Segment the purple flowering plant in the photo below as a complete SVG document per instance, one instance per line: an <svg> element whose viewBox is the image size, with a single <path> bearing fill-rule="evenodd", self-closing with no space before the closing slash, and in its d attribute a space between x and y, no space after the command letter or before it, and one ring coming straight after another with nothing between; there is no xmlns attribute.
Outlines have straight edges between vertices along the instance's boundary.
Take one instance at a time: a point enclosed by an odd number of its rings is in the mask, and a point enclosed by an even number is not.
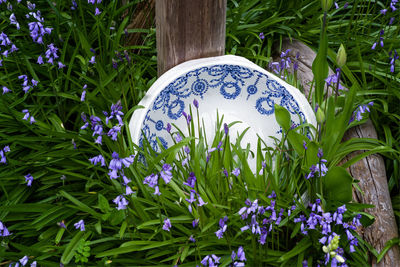
<svg viewBox="0 0 400 267"><path fill-rule="evenodd" d="M144 37L141 44L128 44L135 29L126 29L138 4L123 5L123 1L38 1L0 0L0 87L0 204L0 239L2 251L0 262L13 265L44 266L95 265L156 265L217 266L292 265L304 261L309 265L363 265L368 247L357 233L373 219L361 206L349 200L350 187L356 183L344 168L359 159L374 152L395 153L382 143L371 141L363 154L340 168L339 162L360 143L353 141L340 142L344 130L362 122L370 112L372 118L385 107L383 100L373 91L356 100L350 85L354 82L346 67L334 76L320 78L323 85L348 87L348 100L340 96L318 100L323 116L315 130L311 125L293 125L285 112L276 107L282 135L275 148L265 147L261 139L257 148L242 148L237 140L230 139L230 125L218 118L217 129L211 142L202 134L199 110L202 100L198 97L182 117L189 130L188 136L168 122L164 129L172 135L175 144L166 150L160 139L141 148L132 143L127 123L136 106L156 77L155 31L142 29ZM227 39L227 51L251 58L264 68L270 62L267 57L275 33L264 25L268 25L280 32L290 29L291 35L299 29L286 22L292 20L303 24L295 16L272 25L268 20L276 15L262 6L246 7L246 1L239 1L228 16L249 14L238 19L228 17L227 31L232 38ZM374 26L361 48L380 55L376 63L378 81L386 67L389 78L398 74L398 47L391 46L398 13L398 1L390 1L378 15L386 23L380 27ZM277 64L271 63L271 71L297 86L296 74L301 57L284 49ZM353 9L351 1L336 1L340 8L332 14L333 18ZM303 35L316 41L315 29ZM366 84L374 80L369 75L373 70L363 69L367 73ZM155 144L163 151L157 154L149 148ZM364 60L375 69L374 60ZM255 167L250 164L249 157L255 158ZM387 78L395 85L397 79ZM245 21L254 18L254 22Z"/></svg>

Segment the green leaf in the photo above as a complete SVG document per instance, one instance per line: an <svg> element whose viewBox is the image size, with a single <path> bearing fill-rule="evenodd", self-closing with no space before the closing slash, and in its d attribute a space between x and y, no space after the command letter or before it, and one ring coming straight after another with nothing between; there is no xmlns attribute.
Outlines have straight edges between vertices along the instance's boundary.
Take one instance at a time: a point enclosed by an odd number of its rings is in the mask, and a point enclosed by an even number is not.
<svg viewBox="0 0 400 267"><path fill-rule="evenodd" d="M61 227L59 228L61 229L59 229L55 239L55 244L59 244L63 235L65 231L65 228Z"/></svg>
<svg viewBox="0 0 400 267"><path fill-rule="evenodd" d="M108 201L102 194L98 193L98 200L99 206L102 212L106 213L110 211L110 207Z"/></svg>
<svg viewBox="0 0 400 267"><path fill-rule="evenodd" d="M90 232L84 233L86 232L80 231L78 232L77 232L68 244L64 251L63 255L61 257L61 262L65 265L69 264L69 263L74 256L75 255L75 251L78 247L80 243L81 239L86 239L90 234Z"/></svg>
<svg viewBox="0 0 400 267"><path fill-rule="evenodd" d="M378 256L377 259L377 263L379 263L385 255L389 249L396 245L400 245L400 239L398 238L394 238L386 242L385 246L381 252Z"/></svg>
<svg viewBox="0 0 400 267"><path fill-rule="evenodd" d="M283 255L279 258L279 262L287 261L288 260L301 253L307 249L312 245L311 240L308 238L303 238L293 249Z"/></svg>
<svg viewBox="0 0 400 267"><path fill-rule="evenodd" d="M293 147L298 154L300 155L304 155L305 150L303 146L303 142L306 142L307 138L304 136L298 133L293 130L290 130L288 133L288 138L289 142Z"/></svg>
<svg viewBox="0 0 400 267"><path fill-rule="evenodd" d="M274 106L275 110L275 116L276 120L278 123L286 132L289 131L289 130L291 126L291 122L290 113L283 107L279 105L275 104Z"/></svg>
<svg viewBox="0 0 400 267"><path fill-rule="evenodd" d="M87 212L95 217L100 219L102 215L98 213L88 206L82 202L77 199L66 192L62 190L61 189L60 194L75 204L79 210L81 210Z"/></svg>
<svg viewBox="0 0 400 267"><path fill-rule="evenodd" d="M321 178L324 182L324 191L326 198L331 199L329 200L337 201L345 203L352 201L352 184L353 180L352 176L348 173L346 169L340 166L336 166L330 168L327 173L326 176Z"/></svg>

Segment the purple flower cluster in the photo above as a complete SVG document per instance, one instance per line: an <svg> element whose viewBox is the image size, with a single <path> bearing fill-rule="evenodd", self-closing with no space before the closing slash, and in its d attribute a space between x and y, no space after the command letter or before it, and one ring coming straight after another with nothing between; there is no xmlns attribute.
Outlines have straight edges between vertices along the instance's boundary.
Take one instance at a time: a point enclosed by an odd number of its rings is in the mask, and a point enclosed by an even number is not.
<svg viewBox="0 0 400 267"><path fill-rule="evenodd" d="M334 2L335 8L335 9L339 9L339 6L337 2L336 1ZM347 8L349 4L350 3L346 2L343 7L343 8Z"/></svg>
<svg viewBox="0 0 400 267"><path fill-rule="evenodd" d="M273 192L268 196L271 200L270 205L266 207L259 205L257 199L252 202L248 199L245 202L246 206L242 207L238 212L242 220L247 220L250 216L250 222L241 228L241 232L251 229L252 234L260 236L258 242L263 245L266 243L266 239L268 235L273 229L274 225L278 226L280 223L285 212L283 208L280 209L278 214L275 208L276 196L275 192ZM295 205L286 212L287 216L290 216L292 210L295 209Z"/></svg>
<svg viewBox="0 0 400 267"><path fill-rule="evenodd" d="M169 218L165 218L167 219L164 219L164 223L162 229L166 231L170 231L170 229L172 226L170 221Z"/></svg>
<svg viewBox="0 0 400 267"><path fill-rule="evenodd" d="M5 225L0 221L0 237L6 237L11 235L11 234Z"/></svg>
<svg viewBox="0 0 400 267"><path fill-rule="evenodd" d="M27 75L22 75L18 76L18 79L23 79L22 88L25 94L29 92L29 90L38 85L38 81L31 79L31 83L29 83L29 79L28 79Z"/></svg>
<svg viewBox="0 0 400 267"><path fill-rule="evenodd" d="M121 176L120 175L124 176L123 167L128 168L132 165L135 157L136 156L132 155L121 159L119 156L118 152L113 152L112 155L112 159L109 164L108 169L109 167L109 173L108 173L111 179L116 179Z"/></svg>
<svg viewBox="0 0 400 267"><path fill-rule="evenodd" d="M289 55L289 51L290 53L291 49L287 49L287 50L283 52L282 51L280 56L281 60L278 62L270 62L269 65L269 69L273 71L282 78L286 80L285 70L289 72L292 68L295 72L298 68L298 60L301 54L297 53L294 61Z"/></svg>
<svg viewBox="0 0 400 267"><path fill-rule="evenodd" d="M131 63L131 58L126 50L124 50L124 55L117 51L115 51L115 54L120 63L124 63L126 59L126 61L128 64L129 66ZM118 62L117 60L113 58L112 60L112 64L113 68L117 70L118 68Z"/></svg>
<svg viewBox="0 0 400 267"><path fill-rule="evenodd" d="M105 160L103 156L100 153L100 155L90 158L89 161L94 165L98 165L96 164L100 162L102 167L106 166L105 164Z"/></svg>
<svg viewBox="0 0 400 267"><path fill-rule="evenodd" d="M389 53L390 69L390 70L393 74L395 70L395 63L398 58L399 60L399 56L396 50L391 51Z"/></svg>
<svg viewBox="0 0 400 267"><path fill-rule="evenodd" d="M315 203L309 205L311 209L311 211L308 217L302 214L297 218L293 219L295 223L301 223L301 232L305 235L307 235L309 230L315 230L321 233L322 237L318 240L323 246L328 246L338 233L333 232L333 227L337 227L337 230L342 230L346 233L347 239L349 242L349 248L350 252L354 252L355 248L358 244L357 238L352 234L350 230L356 230L357 227L361 226L360 220L362 215L358 214L349 222L343 222L343 215L347 210L345 205L338 207L336 211L332 214L331 212L324 212L321 206L321 200L317 199ZM343 256L343 249L339 248L334 249L339 255ZM329 263L329 258L325 258L326 261L325 264ZM326 257L330 257L328 252Z"/></svg>
<svg viewBox="0 0 400 267"><path fill-rule="evenodd" d="M382 48L384 47L384 39L383 34L384 36L384 31L383 28L380 32L379 43ZM373 50L375 50L376 47L378 42L374 42L371 48Z"/></svg>
<svg viewBox="0 0 400 267"><path fill-rule="evenodd" d="M155 189L154 195L161 195L158 184L159 176L164 180L165 184L167 184L171 181L172 177L172 171L171 173L172 167L172 166L168 164L163 164L161 172L158 174L152 174L144 178L143 184L147 185L150 187Z"/></svg>
<svg viewBox="0 0 400 267"><path fill-rule="evenodd" d="M312 165L310 168L310 172L306 177L306 179L309 179L315 176L317 173L318 177L322 177L325 176L328 170L328 169L325 164L328 161L324 159L322 159L323 155L323 152L321 148L319 148L318 151L317 156L319 159L319 163L315 164L317 165Z"/></svg>
<svg viewBox="0 0 400 267"><path fill-rule="evenodd" d="M3 95L10 92L12 91L8 88L4 86L2 87L3 93Z"/></svg>
<svg viewBox="0 0 400 267"><path fill-rule="evenodd" d="M369 102L369 103L365 105L361 105L357 107L355 111L354 111L350 120L350 122L351 122L355 121L353 120L360 121L363 119L363 114L369 112L371 112L370 111L369 107L371 106L372 107L373 106L373 102Z"/></svg>
<svg viewBox="0 0 400 267"><path fill-rule="evenodd" d="M20 29L20 25L16 19L15 15L16 14L12 13L9 18L10 20L10 24L15 25L16 25L17 30L18 30Z"/></svg>
<svg viewBox="0 0 400 267"><path fill-rule="evenodd" d="M103 1L101 0L96 0L98 1L94 0L88 0L88 3L94 5L97 3L98 4L99 4ZM96 5L95 10L95 16L100 15L101 13L101 11Z"/></svg>
<svg viewBox="0 0 400 267"><path fill-rule="evenodd" d="M228 219L228 218L226 215L225 217L220 219L219 223L220 229L217 231L215 233L218 239L221 239L223 237L223 233L227 230L227 226L226 223Z"/></svg>
<svg viewBox="0 0 400 267"><path fill-rule="evenodd" d="M234 251L232 251L231 257L233 264L234 267L240 267L245 266L245 263L243 262L247 261L244 250L242 246L241 245L238 249L237 253ZM237 259L238 259L238 261L234 261Z"/></svg>
<svg viewBox="0 0 400 267"><path fill-rule="evenodd" d="M84 102L85 100L86 94L87 84L85 84L82 89L83 89L81 97L80 101L81 99L81 102Z"/></svg>
<svg viewBox="0 0 400 267"><path fill-rule="evenodd" d="M28 174L24 176L25 178L26 183L27 181L27 186L30 187L31 187L33 180L34 179L32 175L30 174Z"/></svg>
<svg viewBox="0 0 400 267"><path fill-rule="evenodd" d="M114 141L116 141L119 134L123 125L124 125L123 120L124 113L122 111L122 106L119 100L116 104L112 104L111 108L111 112L110 117L106 111L103 111L103 114L106 116L105 123L107 126L112 119L117 119L118 124L114 126L108 131L107 135ZM90 118L90 124L85 115L84 112L81 116L85 124L80 129L85 129L91 125L91 130L93 131L92 136L96 136L95 143L102 145L102 136L104 135L104 131L102 121L99 117L92 115ZM84 96L86 93L85 88L86 90L86 85L83 87L84 91L80 100L84 100Z"/></svg>
<svg viewBox="0 0 400 267"><path fill-rule="evenodd" d="M13 44L5 33L1 32L0 35L0 50L1 54L5 57L8 57L8 55L18 50L18 48ZM2 59L0 59L0 66L2 66ZM2 51L4 52L1 52Z"/></svg>
<svg viewBox="0 0 400 267"><path fill-rule="evenodd" d="M25 114L23 118L21 119L28 121L29 119L30 124L32 124L36 122L33 116L31 116L28 110L29 109L25 109L21 111Z"/></svg>
<svg viewBox="0 0 400 267"><path fill-rule="evenodd" d="M204 202L204 201L198 193L194 190L197 178L196 180L196 178L195 174L192 172L190 172L186 182L185 182L182 184L188 186L192 189L189 189L190 194L190 198L186 199L185 200L189 203L188 208L189 212L192 212L192 204L196 202L198 207L208 204L208 202ZM196 198L197 196L197 200Z"/></svg>
<svg viewBox="0 0 400 267"><path fill-rule="evenodd" d="M340 72L341 71L338 67L335 74L330 75L325 79L327 86L331 86L335 88L336 88L338 84L338 90L342 90L345 88L340 84L339 80ZM339 85L338 83L339 81Z"/></svg>
<svg viewBox="0 0 400 267"><path fill-rule="evenodd" d="M126 209L126 207L129 203L128 200L125 199L123 195L118 195L113 201L117 206L117 210Z"/></svg>
<svg viewBox="0 0 400 267"><path fill-rule="evenodd" d="M211 254L213 255L208 255L202 259L201 264L204 266L214 267L218 266L219 262L221 258L216 256L215 254Z"/></svg>
<svg viewBox="0 0 400 267"><path fill-rule="evenodd" d="M76 229L80 229L80 231L85 231L85 227L84 220L81 219L81 220L74 224L74 226Z"/></svg>
<svg viewBox="0 0 400 267"><path fill-rule="evenodd" d="M47 60L47 63L54 65L56 59L59 58L59 57L57 53L58 52L58 48L54 46L53 42L46 47L48 48L45 53L45 56ZM43 57L40 55L37 60L37 62L40 66L40 64L44 64ZM65 65L60 61L58 61L58 68L60 69L65 67Z"/></svg>
<svg viewBox="0 0 400 267"><path fill-rule="evenodd" d="M35 12L31 12L25 16L28 18L34 17L35 21L28 23L30 34L31 38L32 36L33 41L39 44L43 44L43 39L44 35L49 34L47 35L51 34L52 28L46 27L43 26L44 20L42 16L41 18L41 13L39 10Z"/></svg>
<svg viewBox="0 0 400 267"><path fill-rule="evenodd" d="M0 149L0 163L5 164L6 164L7 160L5 154L6 153L10 152L10 150L9 146L6 146L2 149Z"/></svg>

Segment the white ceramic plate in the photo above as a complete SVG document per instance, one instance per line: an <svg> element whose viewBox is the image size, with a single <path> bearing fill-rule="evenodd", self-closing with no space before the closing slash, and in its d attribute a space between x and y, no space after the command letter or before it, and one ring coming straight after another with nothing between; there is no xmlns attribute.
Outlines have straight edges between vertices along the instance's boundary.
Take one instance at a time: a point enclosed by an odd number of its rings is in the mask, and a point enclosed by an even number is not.
<svg viewBox="0 0 400 267"><path fill-rule="evenodd" d="M164 74L153 84L139 104L146 107L134 112L129 125L132 136L133 142L141 146L143 140L142 131L155 151L160 151L157 141L157 136L165 148L169 148L174 143L166 129L168 123L177 125L185 134L187 128L185 119L182 112L189 113L189 105L193 105L194 98L199 102L200 119L204 120L208 140L212 140L214 134L218 110L219 115L224 115L224 122L229 123L236 121L242 122L234 125L229 132L233 142L237 134L250 127L241 143L242 147L250 143L252 151L256 148L258 134L269 145L273 146L273 141L269 136L281 137L280 128L275 119L274 112L274 103L278 104L286 108L291 114L292 123L298 124L302 121L316 125L315 117L311 107L302 93L297 89L243 57L229 55L217 57L198 59L185 62L171 69Z"/></svg>

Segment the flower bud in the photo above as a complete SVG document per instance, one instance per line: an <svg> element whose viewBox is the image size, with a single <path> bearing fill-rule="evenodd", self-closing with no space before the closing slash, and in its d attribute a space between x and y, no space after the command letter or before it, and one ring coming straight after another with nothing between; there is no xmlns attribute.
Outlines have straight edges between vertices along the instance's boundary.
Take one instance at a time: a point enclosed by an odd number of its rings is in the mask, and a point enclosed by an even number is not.
<svg viewBox="0 0 400 267"><path fill-rule="evenodd" d="M343 44L341 44L339 49L337 55L336 61L338 66L340 67L338 68L342 68L346 63L347 59L347 55L344 47Z"/></svg>
<svg viewBox="0 0 400 267"><path fill-rule="evenodd" d="M344 263L345 261L345 260L342 256L338 255L335 256L335 257L338 262L340 263Z"/></svg>
<svg viewBox="0 0 400 267"><path fill-rule="evenodd" d="M331 7L333 3L333 0L321 0L321 5L324 12L327 12Z"/></svg>
<svg viewBox="0 0 400 267"><path fill-rule="evenodd" d="M322 124L325 120L325 116L321 108L319 107L316 114L316 119L319 124Z"/></svg>

